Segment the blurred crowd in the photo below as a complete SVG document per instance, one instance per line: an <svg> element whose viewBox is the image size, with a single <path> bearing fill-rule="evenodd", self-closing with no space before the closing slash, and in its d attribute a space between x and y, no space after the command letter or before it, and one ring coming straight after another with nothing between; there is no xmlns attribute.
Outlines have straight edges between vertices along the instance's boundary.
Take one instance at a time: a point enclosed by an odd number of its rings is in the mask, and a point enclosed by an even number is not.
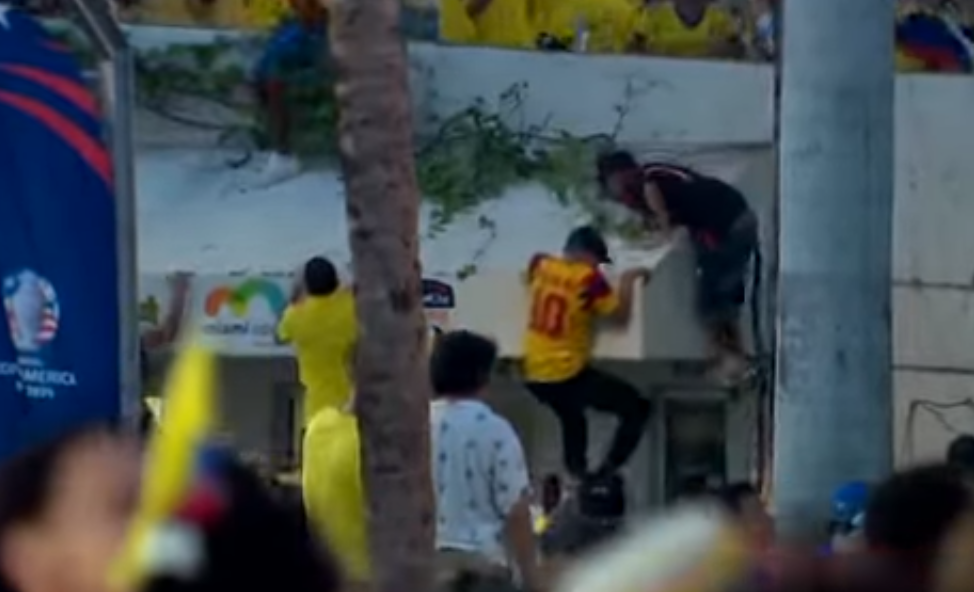
<svg viewBox="0 0 974 592"><path fill-rule="evenodd" d="M773 520L758 490L748 483L737 483L680 500L654 517L632 517L618 483L587 484L566 490L537 509L548 517L540 532L529 530L526 520L535 500L523 464L500 476L490 472L506 463L519 464L519 449L504 420L490 412L483 400L485 383L470 372L490 360L489 340L458 332L437 345L430 368L438 394L431 406L432 472L436 494L436 592L503 592L561 590L692 592L813 590L817 592L962 592L974 585L970 556L974 548L974 507L971 496L974 438L963 435L952 445L946 463L909 468L875 484L854 482L840 486L830 501L831 517L818 531L819 547L775 539ZM370 563L354 421L334 419L325 422L333 438L331 452L315 459L320 482L304 492L309 521L302 508L280 496L230 449L214 446L192 459L195 468L138 552L143 571L129 586L110 583L121 552L146 509L146 489L152 489L154 465L144 466L142 442L104 425L86 426L0 464L0 589L4 592L217 592L271 590L330 592L367 590L380 567ZM486 470L483 474L450 471L445 454ZM495 438L503 439L496 461L480 445L493 449ZM471 356L469 362L457 364L457 355Z"/></svg>
<svg viewBox="0 0 974 592"><path fill-rule="evenodd" d="M403 31L408 38L440 41L451 44L478 45L531 50L639 54L684 58L762 61L774 58L776 47L775 15L781 7L779 0L403 0ZM897 69L906 72L970 72L974 63L974 0L891 0L898 3L898 16L894 32L897 45ZM186 3L166 0L152 3L129 1L120 4L120 17L134 23L190 26L269 29L295 12L286 0L250 0L246 2L194 0ZM46 16L64 14L64 0L18 0L14 3ZM327 0L319 3L327 9Z"/></svg>
<svg viewBox="0 0 974 592"><path fill-rule="evenodd" d="M780 0L569 0L565 2L551 2L547 0L440 0L440 35L442 40L453 43L597 53L628 53L687 58L768 60L774 58L776 42L775 14L780 7ZM967 72L971 70L972 30L972 3L967 0L899 0L898 16L894 33L897 44L897 67L902 71Z"/></svg>
<svg viewBox="0 0 974 592"><path fill-rule="evenodd" d="M181 349L164 388L146 394L165 398L147 407L141 435L125 434L108 425L86 425L0 463L0 592L229 592L269 590L337 592L368 590L385 566L374 563L362 452L357 399L349 363L356 348L354 302L329 261L314 257L303 267L278 335L294 344L307 395L300 425L302 469L291 481L229 447L215 431L221 422L209 416L215 374L196 346ZM780 539L767 497L755 483L743 482L691 491L647 519L628 507L623 473L615 471L584 476L533 475L513 425L490 405L498 353L495 341L467 330L443 333L430 343L429 472L433 495L435 592L629 592L781 592L799 589L820 592L965 592L974 585L970 556L974 551L974 436L960 435L950 446L942 463L908 468L878 483L855 481L838 485L830 500L821 500L829 518L806 523L807 540ZM142 332L147 351L171 340L186 297L187 276L172 277L173 297L159 324Z"/></svg>

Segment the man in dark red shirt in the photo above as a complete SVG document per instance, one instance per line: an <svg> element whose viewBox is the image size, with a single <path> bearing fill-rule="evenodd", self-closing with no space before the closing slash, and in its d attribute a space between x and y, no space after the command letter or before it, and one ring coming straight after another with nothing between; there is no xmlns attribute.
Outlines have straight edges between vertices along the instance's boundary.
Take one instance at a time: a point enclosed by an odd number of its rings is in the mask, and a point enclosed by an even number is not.
<svg viewBox="0 0 974 592"><path fill-rule="evenodd" d="M715 375L722 381L732 384L744 377L748 367L740 324L740 311L745 299L748 269L758 244L758 220L744 196L731 185L688 168L666 163L639 164L629 152L617 151L602 155L598 160L598 178L603 191L612 199L638 214L649 228L655 227L667 239L678 226L685 227L692 238L697 253L699 310L708 329L715 362Z"/></svg>

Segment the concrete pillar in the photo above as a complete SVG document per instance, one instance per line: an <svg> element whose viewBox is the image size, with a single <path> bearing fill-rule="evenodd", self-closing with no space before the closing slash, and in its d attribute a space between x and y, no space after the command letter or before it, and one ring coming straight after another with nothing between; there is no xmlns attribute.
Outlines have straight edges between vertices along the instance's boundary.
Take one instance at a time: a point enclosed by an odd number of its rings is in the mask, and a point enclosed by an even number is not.
<svg viewBox="0 0 974 592"><path fill-rule="evenodd" d="M822 534L830 492L841 482L852 479L879 479L892 468L891 318L891 284L894 136L894 0L784 0L780 70L779 207L777 333L773 500L784 534Z"/></svg>

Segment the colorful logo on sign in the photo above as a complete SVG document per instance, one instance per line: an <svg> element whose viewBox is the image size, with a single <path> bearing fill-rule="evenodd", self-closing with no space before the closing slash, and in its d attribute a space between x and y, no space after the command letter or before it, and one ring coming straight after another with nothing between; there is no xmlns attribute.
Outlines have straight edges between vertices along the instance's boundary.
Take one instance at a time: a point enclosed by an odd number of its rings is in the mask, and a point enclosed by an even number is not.
<svg viewBox="0 0 974 592"><path fill-rule="evenodd" d="M199 330L209 338L216 339L218 343L215 347L231 351L262 352L280 346L277 336L277 325L288 303L283 288L275 282L262 278L247 278L237 283L219 286L209 291L202 303L202 320Z"/></svg>
<svg viewBox="0 0 974 592"><path fill-rule="evenodd" d="M24 270L3 279L2 289L4 306L9 333L16 349L22 353L35 353L54 340L58 331L60 319L60 308L55 290L49 281L30 270Z"/></svg>
<svg viewBox="0 0 974 592"><path fill-rule="evenodd" d="M222 310L226 309L238 318L246 317L254 300L258 298L263 299L276 316L282 314L287 304L287 300L281 288L273 282L263 279L249 279L235 286L223 286L213 289L207 296L204 303L204 311L207 316L212 317L218 316Z"/></svg>

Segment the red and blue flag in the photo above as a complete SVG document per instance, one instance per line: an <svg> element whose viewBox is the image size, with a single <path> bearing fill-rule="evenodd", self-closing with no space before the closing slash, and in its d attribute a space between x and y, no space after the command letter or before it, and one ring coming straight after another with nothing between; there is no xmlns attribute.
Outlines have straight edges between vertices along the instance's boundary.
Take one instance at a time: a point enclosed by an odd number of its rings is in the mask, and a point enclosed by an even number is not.
<svg viewBox="0 0 974 592"><path fill-rule="evenodd" d="M960 28L954 27L938 14L925 11L914 11L899 17L896 27L896 41L898 50L904 55L922 64L925 71L938 72L971 72L974 66L968 44L962 39Z"/></svg>

